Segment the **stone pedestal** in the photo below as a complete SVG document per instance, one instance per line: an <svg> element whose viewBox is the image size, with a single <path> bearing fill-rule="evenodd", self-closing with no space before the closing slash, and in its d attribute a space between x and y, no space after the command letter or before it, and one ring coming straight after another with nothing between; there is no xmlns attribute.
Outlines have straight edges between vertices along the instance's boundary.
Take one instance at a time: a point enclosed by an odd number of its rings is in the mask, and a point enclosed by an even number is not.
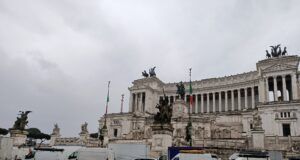
<svg viewBox="0 0 300 160"><path fill-rule="evenodd" d="M109 142L108 134L108 130L107 129L103 129L102 134L103 132L103 147L107 147Z"/></svg>
<svg viewBox="0 0 300 160"><path fill-rule="evenodd" d="M188 115L188 105L185 101L181 99L177 99L173 104L173 107L172 118L187 117Z"/></svg>
<svg viewBox="0 0 300 160"><path fill-rule="evenodd" d="M55 142L58 137L57 135L51 135L51 136L49 144L50 146L54 146L55 144Z"/></svg>
<svg viewBox="0 0 300 160"><path fill-rule="evenodd" d="M89 137L89 133L87 131L86 133L82 132L78 135L80 136L81 145L86 145Z"/></svg>
<svg viewBox="0 0 300 160"><path fill-rule="evenodd" d="M19 146L25 144L26 142L27 137L28 133L27 131L17 130L12 129L11 131L10 129L10 135L12 139L13 137L13 145L15 146Z"/></svg>
<svg viewBox="0 0 300 160"><path fill-rule="evenodd" d="M253 130L251 131L252 137L252 145L253 149L264 149L265 145L265 139L264 130Z"/></svg>
<svg viewBox="0 0 300 160"><path fill-rule="evenodd" d="M152 128L152 147L151 147L153 152L156 152L162 154L167 154L168 147L172 146L172 142L173 128L171 124L154 124L150 127Z"/></svg>

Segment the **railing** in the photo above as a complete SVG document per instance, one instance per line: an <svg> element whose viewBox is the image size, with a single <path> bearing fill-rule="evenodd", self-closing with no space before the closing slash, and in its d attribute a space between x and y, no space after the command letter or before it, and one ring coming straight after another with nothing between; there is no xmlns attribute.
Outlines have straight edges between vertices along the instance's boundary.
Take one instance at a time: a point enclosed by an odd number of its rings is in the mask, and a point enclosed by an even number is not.
<svg viewBox="0 0 300 160"><path fill-rule="evenodd" d="M210 147L222 148L235 149L242 149L247 148L247 141L244 139L203 139L201 140L195 140L194 144L195 146Z"/></svg>

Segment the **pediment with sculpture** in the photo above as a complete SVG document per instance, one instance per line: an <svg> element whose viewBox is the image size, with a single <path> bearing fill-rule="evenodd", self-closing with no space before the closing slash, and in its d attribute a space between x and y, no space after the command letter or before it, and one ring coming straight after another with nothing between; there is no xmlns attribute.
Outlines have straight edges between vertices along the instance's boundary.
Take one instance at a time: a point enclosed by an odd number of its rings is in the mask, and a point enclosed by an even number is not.
<svg viewBox="0 0 300 160"><path fill-rule="evenodd" d="M269 72L275 72L289 70L293 70L297 69L296 66L291 65L287 64L276 64L274 65L273 65L262 70L262 72L266 73Z"/></svg>

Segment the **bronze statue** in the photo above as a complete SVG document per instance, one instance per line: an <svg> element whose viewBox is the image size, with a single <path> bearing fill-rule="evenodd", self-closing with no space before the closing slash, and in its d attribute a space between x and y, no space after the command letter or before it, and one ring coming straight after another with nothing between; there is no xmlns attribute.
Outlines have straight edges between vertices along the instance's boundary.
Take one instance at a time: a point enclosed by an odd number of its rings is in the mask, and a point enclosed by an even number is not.
<svg viewBox="0 0 300 160"><path fill-rule="evenodd" d="M183 82L182 81L178 84L176 84L177 90L176 94L180 95L180 97L183 101L184 100L185 94L185 88Z"/></svg>
<svg viewBox="0 0 300 160"><path fill-rule="evenodd" d="M18 119L16 120L12 129L23 130L25 129L25 127L28 123L27 118L28 120L28 114L33 111L24 111L26 112L22 111L18 111L21 113L19 115L21 116L16 118Z"/></svg>
<svg viewBox="0 0 300 160"><path fill-rule="evenodd" d="M286 47L284 47L284 49L282 53L282 56L285 56L287 53Z"/></svg>
<svg viewBox="0 0 300 160"><path fill-rule="evenodd" d="M149 75L146 71L145 69L142 73L142 76L146 78L150 76Z"/></svg>
<svg viewBox="0 0 300 160"><path fill-rule="evenodd" d="M271 56L269 52L268 51L267 49L266 51L266 56L267 58L271 58Z"/></svg>
<svg viewBox="0 0 300 160"><path fill-rule="evenodd" d="M59 128L57 123L55 123L54 126L53 130L52 135L60 135L60 128Z"/></svg>
<svg viewBox="0 0 300 160"><path fill-rule="evenodd" d="M285 46L283 51L282 51L279 43L278 45L274 46L270 46L271 48L271 53L270 55L267 49L266 52L267 53L266 56L267 58L276 57L285 56L287 53L286 48Z"/></svg>
<svg viewBox="0 0 300 160"><path fill-rule="evenodd" d="M149 73L150 77L156 76L155 69L157 67L154 67L149 69Z"/></svg>
<svg viewBox="0 0 300 160"><path fill-rule="evenodd" d="M158 108L159 112L157 112L157 113L154 117L154 123L166 124L170 124L171 123L172 111L172 104L169 104L169 101L166 95L165 96L165 93L163 98L159 100L159 104L156 105L156 108Z"/></svg>
<svg viewBox="0 0 300 160"><path fill-rule="evenodd" d="M81 125L81 133L88 133L88 128L87 130L88 123L86 121L85 123Z"/></svg>

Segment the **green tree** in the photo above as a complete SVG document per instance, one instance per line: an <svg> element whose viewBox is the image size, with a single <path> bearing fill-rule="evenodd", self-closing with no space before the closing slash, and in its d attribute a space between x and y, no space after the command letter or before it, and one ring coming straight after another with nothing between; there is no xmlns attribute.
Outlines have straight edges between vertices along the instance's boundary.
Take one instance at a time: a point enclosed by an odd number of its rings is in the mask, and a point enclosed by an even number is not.
<svg viewBox="0 0 300 160"><path fill-rule="evenodd" d="M36 139L34 140L40 139L41 141L38 147L39 148L44 141L49 140L50 140L51 136L48 134L43 133L37 128L30 128L26 130L28 133L27 138L32 139Z"/></svg>
<svg viewBox="0 0 300 160"><path fill-rule="evenodd" d="M0 135L7 135L8 134L8 130L3 128L0 128Z"/></svg>
<svg viewBox="0 0 300 160"><path fill-rule="evenodd" d="M94 138L98 138L98 133L92 133L91 132L90 137Z"/></svg>

